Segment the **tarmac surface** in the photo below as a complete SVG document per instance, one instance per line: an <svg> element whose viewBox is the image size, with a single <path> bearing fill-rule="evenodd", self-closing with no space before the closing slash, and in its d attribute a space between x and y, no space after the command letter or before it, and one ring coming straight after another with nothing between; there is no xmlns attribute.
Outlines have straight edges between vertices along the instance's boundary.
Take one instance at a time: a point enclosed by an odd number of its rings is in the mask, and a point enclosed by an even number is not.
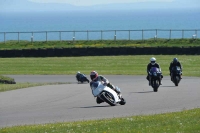
<svg viewBox="0 0 200 133"><path fill-rule="evenodd" d="M73 121L82 121L86 120L99 119L130 116L135 115L145 115L162 113L180 111L188 109L199 108L200 106L200 78L196 77L183 77L180 83L177 87L172 83L169 76L164 77L162 83L157 92L153 92L153 88L149 86L145 76L136 76L114 75L104 75L111 83L121 88L122 96L128 102L124 105L111 106L106 103L97 104L95 99L92 94L88 83L78 84L74 75L6 75L13 78L14 78L17 83L21 82L66 82L69 84L39 86L21 89L4 92L0 92L0 127L4 127L20 125L38 124Z"/></svg>

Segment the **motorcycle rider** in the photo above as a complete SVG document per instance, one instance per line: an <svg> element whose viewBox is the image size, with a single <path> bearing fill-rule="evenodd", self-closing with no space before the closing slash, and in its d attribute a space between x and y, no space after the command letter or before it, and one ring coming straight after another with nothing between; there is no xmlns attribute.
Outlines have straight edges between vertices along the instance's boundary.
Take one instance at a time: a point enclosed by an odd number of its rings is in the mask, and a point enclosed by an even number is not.
<svg viewBox="0 0 200 133"><path fill-rule="evenodd" d="M181 64L178 60L177 58L173 58L173 61L170 63L169 70L171 78L171 82L172 80L172 68L178 66L180 67L181 71L182 72L182 68ZM181 75L183 74L181 73L180 77L182 80L182 76Z"/></svg>
<svg viewBox="0 0 200 133"><path fill-rule="evenodd" d="M157 62L156 64L156 59L157 58L153 57L151 59L150 57L150 62L147 66L147 77L146 77L149 82L149 87L151 84L151 80L149 79L150 75L149 74L150 70L152 67L156 67L159 68L160 72L161 72L161 69L159 64ZM159 80L159 84L162 85L161 81L163 77L162 72L161 75L161 76Z"/></svg>
<svg viewBox="0 0 200 133"><path fill-rule="evenodd" d="M78 80L79 81L84 82L82 81L81 80L82 77L86 77L85 74L81 73L80 72L79 70L76 75L76 77ZM89 81L88 80L88 82L89 82Z"/></svg>
<svg viewBox="0 0 200 133"><path fill-rule="evenodd" d="M90 83L90 87L92 87L92 84L97 81L102 81L104 85L112 89L120 96L121 96L120 91L117 90L114 85L111 84L108 80L108 78L107 80L104 76L100 75L97 75L99 74L95 71L93 71L90 73L90 77L92 81ZM103 101L101 99L97 97L96 100L97 104L99 104Z"/></svg>

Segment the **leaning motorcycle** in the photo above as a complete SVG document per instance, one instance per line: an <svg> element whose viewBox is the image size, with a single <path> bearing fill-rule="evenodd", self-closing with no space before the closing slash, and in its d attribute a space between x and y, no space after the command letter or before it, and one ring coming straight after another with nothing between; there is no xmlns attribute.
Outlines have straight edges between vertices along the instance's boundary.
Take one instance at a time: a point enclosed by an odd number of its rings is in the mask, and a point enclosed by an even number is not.
<svg viewBox="0 0 200 133"><path fill-rule="evenodd" d="M127 104L126 103L125 99L121 97L123 96L119 95L112 89L103 84L101 81L97 81L93 83L91 87L92 91L92 95L93 93L94 97L98 97L101 101L102 99L102 102L105 102L112 106L114 106L118 104L123 105ZM117 88L120 93L120 88L116 86L116 90Z"/></svg>
<svg viewBox="0 0 200 133"><path fill-rule="evenodd" d="M88 78L84 75L79 75L81 76L76 75L76 78L79 84L80 81L81 83L88 82L89 84L89 82Z"/></svg>
<svg viewBox="0 0 200 133"><path fill-rule="evenodd" d="M171 78L173 83L176 85L174 86L178 86L178 85L180 82L182 73L180 67L178 66L176 66L172 68Z"/></svg>
<svg viewBox="0 0 200 133"><path fill-rule="evenodd" d="M159 81L161 77L161 73L159 69L160 68L154 67L152 67L149 72L149 78L151 83L152 89L153 87L154 92L157 92L159 87L160 86Z"/></svg>

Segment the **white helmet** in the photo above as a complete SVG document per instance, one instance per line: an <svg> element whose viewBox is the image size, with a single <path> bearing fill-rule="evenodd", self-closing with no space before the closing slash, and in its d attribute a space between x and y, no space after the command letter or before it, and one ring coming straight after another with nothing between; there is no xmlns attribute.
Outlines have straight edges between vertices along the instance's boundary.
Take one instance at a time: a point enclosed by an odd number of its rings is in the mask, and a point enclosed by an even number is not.
<svg viewBox="0 0 200 133"><path fill-rule="evenodd" d="M80 71L78 71L77 74L79 73L80 75Z"/></svg>
<svg viewBox="0 0 200 133"><path fill-rule="evenodd" d="M156 58L152 57L150 60L150 62L153 66L156 62Z"/></svg>

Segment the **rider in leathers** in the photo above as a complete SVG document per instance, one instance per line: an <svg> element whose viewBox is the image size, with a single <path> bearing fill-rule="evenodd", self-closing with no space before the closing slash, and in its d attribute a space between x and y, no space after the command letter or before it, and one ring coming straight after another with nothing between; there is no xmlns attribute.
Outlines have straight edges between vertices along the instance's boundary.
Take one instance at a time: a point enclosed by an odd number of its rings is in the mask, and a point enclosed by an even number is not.
<svg viewBox="0 0 200 133"><path fill-rule="evenodd" d="M81 73L78 71L76 75L76 77L78 80L79 81L84 82L80 79L83 77L86 77L85 74ZM89 81L88 80L88 82L89 82Z"/></svg>
<svg viewBox="0 0 200 133"><path fill-rule="evenodd" d="M170 64L169 69L170 73L171 79L172 82L172 68L178 66L180 67L181 71L182 72L182 68L181 64L178 60L177 58L174 58L172 62ZM181 72L181 76L182 74ZM182 76L181 77L182 80Z"/></svg>
<svg viewBox="0 0 200 133"><path fill-rule="evenodd" d="M99 74L95 71L93 71L90 73L90 77L92 81L90 83L90 87L92 87L92 84L97 81L102 81L104 84L105 85L110 88L114 90L119 96L120 94L120 92L116 89L114 85L111 84L108 80L108 78L107 80L104 76L100 75L97 75ZM96 100L97 104L99 104L103 101L97 97Z"/></svg>
<svg viewBox="0 0 200 133"><path fill-rule="evenodd" d="M161 69L159 64L157 63L156 62L156 58L152 57L150 60L150 62L147 66L147 75L148 73L147 78L148 82L149 80L149 85L151 85L151 81L149 79L150 75L149 77L149 72L152 67L156 67L160 69L160 73L161 71ZM161 81L163 77L162 73L161 76L159 80L159 84L162 85Z"/></svg>

